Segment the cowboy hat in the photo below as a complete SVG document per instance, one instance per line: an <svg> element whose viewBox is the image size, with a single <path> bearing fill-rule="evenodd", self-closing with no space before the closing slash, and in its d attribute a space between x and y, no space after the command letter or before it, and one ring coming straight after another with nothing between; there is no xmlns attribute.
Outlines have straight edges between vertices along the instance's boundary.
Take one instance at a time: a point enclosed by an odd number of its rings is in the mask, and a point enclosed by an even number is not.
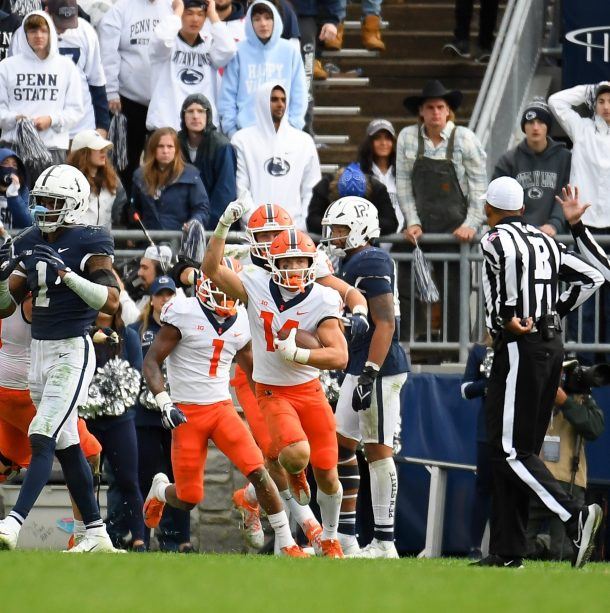
<svg viewBox="0 0 610 613"><path fill-rule="evenodd" d="M445 100L450 108L454 111L460 106L463 96L462 92L458 90L447 90L439 80L431 80L424 86L420 95L408 96L403 100L403 104L407 110L418 116L420 106L429 99L441 98Z"/></svg>

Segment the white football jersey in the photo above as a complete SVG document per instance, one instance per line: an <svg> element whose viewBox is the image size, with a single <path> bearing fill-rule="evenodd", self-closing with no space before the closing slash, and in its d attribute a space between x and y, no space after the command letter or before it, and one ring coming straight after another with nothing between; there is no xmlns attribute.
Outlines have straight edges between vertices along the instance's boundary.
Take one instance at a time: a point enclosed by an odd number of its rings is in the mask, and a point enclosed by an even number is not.
<svg viewBox="0 0 610 613"><path fill-rule="evenodd" d="M314 283L308 286L304 292L294 292L294 298L284 301L279 287L271 280L271 275L259 267L251 265L244 268L240 274L241 280L248 295L248 313L252 337L253 365L253 379L259 383L281 386L293 386L308 382L319 377L319 370L314 367L284 360L275 349L273 342L279 330L297 328L315 334L320 323L326 318L341 318L342 299L335 290Z"/></svg>
<svg viewBox="0 0 610 613"><path fill-rule="evenodd" d="M236 353L244 347L251 339L247 315L244 307L239 307L235 316L221 321L217 320L211 311L202 306L196 297L171 300L165 305L161 314L161 322L175 327L181 332L181 340L165 361L167 368L167 376L172 402L191 404L210 404L231 398L229 386L231 364Z"/></svg>
<svg viewBox="0 0 610 613"><path fill-rule="evenodd" d="M22 390L28 389L28 375L31 358L31 326L24 318L21 306L17 306L12 315L0 321L0 387Z"/></svg>

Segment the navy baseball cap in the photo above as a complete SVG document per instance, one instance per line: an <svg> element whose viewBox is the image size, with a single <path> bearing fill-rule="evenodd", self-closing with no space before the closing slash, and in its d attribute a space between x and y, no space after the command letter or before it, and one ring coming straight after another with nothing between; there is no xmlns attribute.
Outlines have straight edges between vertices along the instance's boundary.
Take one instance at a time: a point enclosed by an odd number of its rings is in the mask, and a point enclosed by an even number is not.
<svg viewBox="0 0 610 613"><path fill-rule="evenodd" d="M175 283L171 277L164 275L156 278L151 285L149 293L153 296L164 290L169 290L175 294L176 292L176 287Z"/></svg>

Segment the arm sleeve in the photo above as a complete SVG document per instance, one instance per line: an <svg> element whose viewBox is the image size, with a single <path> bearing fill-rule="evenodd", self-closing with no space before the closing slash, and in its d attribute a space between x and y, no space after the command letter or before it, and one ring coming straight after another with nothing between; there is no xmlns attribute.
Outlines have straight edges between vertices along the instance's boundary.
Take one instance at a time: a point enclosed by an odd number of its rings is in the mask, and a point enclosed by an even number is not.
<svg viewBox="0 0 610 613"><path fill-rule="evenodd" d="M593 236L587 228L581 221L570 228L581 256L590 264L603 275L605 280L610 281L610 261L607 255L600 245L596 241Z"/></svg>
<svg viewBox="0 0 610 613"><path fill-rule="evenodd" d="M65 68L68 81L65 96L63 109L56 112L49 113L52 123L50 128L57 132L63 132L68 130L78 123L84 114L84 107L83 103L80 76L77 69L70 59L64 58L66 64Z"/></svg>
<svg viewBox="0 0 610 613"><path fill-rule="evenodd" d="M169 15L161 19L155 28L149 43L149 56L151 64L156 63L160 63L170 60L176 37L181 27L181 19L175 15Z"/></svg>
<svg viewBox="0 0 610 613"><path fill-rule="evenodd" d="M400 207L406 221L406 227L414 225L421 225L416 209L411 178L415 159L407 158L407 148L406 143L408 136L408 132L404 129L399 135L397 143L396 168L396 176L397 194Z"/></svg>
<svg viewBox="0 0 610 613"><path fill-rule="evenodd" d="M235 55L225 68L221 82L221 88L218 103L218 111L222 130L230 139L238 129L237 120L237 115L238 111L237 100L240 72L239 55Z"/></svg>
<svg viewBox="0 0 610 613"><path fill-rule="evenodd" d="M289 107L288 111L290 124L299 130L303 128L305 124L305 118L308 102L308 98L307 87L303 63L299 51L291 47L292 63L292 75L290 92Z"/></svg>
<svg viewBox="0 0 610 613"><path fill-rule="evenodd" d="M467 216L463 224L476 230L480 227L484 217L483 207L483 203L480 198L485 192L487 185L486 162L487 155L475 134L463 127L464 137L464 145L462 161L464 167L468 188L468 205Z"/></svg>
<svg viewBox="0 0 610 613"><path fill-rule="evenodd" d="M586 262L577 255L567 250L564 246L560 244L560 258L559 279L566 282L567 286L561 295L556 306L557 313L562 317L572 310L578 307L598 289L604 283L604 278L598 270Z"/></svg>
<svg viewBox="0 0 610 613"><path fill-rule="evenodd" d="M30 215L28 206L29 194L29 190L26 188L22 188L17 196L7 197L7 206L12 218L12 228L24 228L32 225L32 220Z"/></svg>
<svg viewBox="0 0 610 613"><path fill-rule="evenodd" d="M121 61L119 50L122 26L120 13L117 6L113 6L104 16L98 26L98 35L100 43L100 49L101 59L106 79L106 92L109 100L114 100L119 98L119 76Z"/></svg>
<svg viewBox="0 0 610 613"><path fill-rule="evenodd" d="M136 322L139 318L141 314L135 303L131 298L126 290L122 290L119 295L119 300L121 307L121 315L126 327Z"/></svg>
<svg viewBox="0 0 610 613"><path fill-rule="evenodd" d="M316 148L313 141L310 137L308 140L308 152L304 152L307 156L307 162L304 168L300 186L301 206L301 210L307 209L311 201L314 188L318 184L322 177L320 169L320 164Z"/></svg>
<svg viewBox="0 0 610 613"><path fill-rule="evenodd" d="M212 36L212 45L210 51L210 58L213 66L217 68L223 68L229 63L235 54L237 49L236 44L228 29L222 21L212 24L210 29Z"/></svg>
<svg viewBox="0 0 610 613"><path fill-rule="evenodd" d="M381 236L391 234L396 232L398 228L398 220L388 192L385 185L373 177L368 177L372 184L372 191L373 205L377 208L380 226L380 232Z"/></svg>
<svg viewBox="0 0 610 613"><path fill-rule="evenodd" d="M553 113L564 130L573 142L578 138L578 134L582 123L589 120L580 116L573 107L578 106L585 103L586 93L588 85L579 85L568 89L557 92L549 97L548 103Z"/></svg>
<svg viewBox="0 0 610 613"><path fill-rule="evenodd" d="M6 59L2 62L0 62L0 129L7 130L11 130L15 128L16 124L16 116L21 112L9 107L8 80L8 76L6 73Z"/></svg>
<svg viewBox="0 0 610 613"><path fill-rule="evenodd" d="M251 184L247 166L243 149L245 148L240 139L233 139L232 144L235 150L236 156L236 187L238 195L244 191L250 191Z"/></svg>
<svg viewBox="0 0 610 613"><path fill-rule="evenodd" d="M573 397L568 396L567 400L561 407L564 416L574 428L578 434L582 435L587 440L591 441L596 439L600 436L604 429L605 423L604 413L592 398L585 397L582 403L577 402Z"/></svg>
<svg viewBox="0 0 610 613"><path fill-rule="evenodd" d="M480 368L481 364L480 353L477 348L476 344L469 353L461 386L461 393L463 398L468 400L483 396L487 387L487 379L481 376Z"/></svg>
<svg viewBox="0 0 610 613"><path fill-rule="evenodd" d="M89 85L89 90L91 97L94 113L96 128L108 130L110 126L110 117L106 89L104 85L99 86Z"/></svg>
<svg viewBox="0 0 610 613"><path fill-rule="evenodd" d="M237 195L236 182L236 160L235 151L229 143L216 150L214 162L214 166L215 182L208 194L210 201L210 215L208 223L210 228L215 228L219 218L226 208L227 204L235 200Z"/></svg>

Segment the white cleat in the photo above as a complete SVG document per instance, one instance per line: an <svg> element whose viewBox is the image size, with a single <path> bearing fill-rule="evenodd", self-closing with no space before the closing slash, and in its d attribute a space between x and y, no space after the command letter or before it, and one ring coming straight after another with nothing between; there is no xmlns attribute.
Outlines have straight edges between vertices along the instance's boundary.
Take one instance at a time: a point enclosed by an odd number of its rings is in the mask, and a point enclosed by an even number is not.
<svg viewBox="0 0 610 613"><path fill-rule="evenodd" d="M358 554L361 550L357 540L355 537L348 539L342 539L340 534L339 538L345 557L350 557Z"/></svg>
<svg viewBox="0 0 610 613"><path fill-rule="evenodd" d="M374 539L370 544L360 550L359 552L348 555L352 558L361 558L378 559L382 558L389 559L398 559L399 556L393 542L385 542Z"/></svg>
<svg viewBox="0 0 610 613"><path fill-rule="evenodd" d="M19 533L19 529L16 525L15 521L5 519L0 521L0 550L14 550L16 547Z"/></svg>
<svg viewBox="0 0 610 613"><path fill-rule="evenodd" d="M116 549L113 545L104 527L94 530L88 530L85 536L72 548L63 551L69 553L126 553L124 550Z"/></svg>

